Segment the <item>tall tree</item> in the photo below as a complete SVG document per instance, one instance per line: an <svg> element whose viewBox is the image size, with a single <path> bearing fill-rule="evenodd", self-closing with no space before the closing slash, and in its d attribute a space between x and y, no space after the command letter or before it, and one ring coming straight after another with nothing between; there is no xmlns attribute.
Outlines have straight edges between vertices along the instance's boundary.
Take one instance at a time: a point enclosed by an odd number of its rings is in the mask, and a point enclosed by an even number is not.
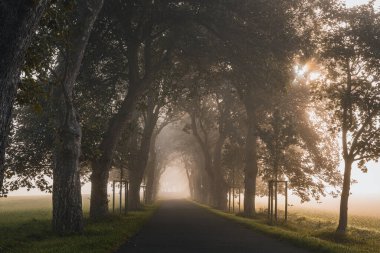
<svg viewBox="0 0 380 253"><path fill-rule="evenodd" d="M4 169L5 157L5 151L7 143L7 138L11 121L13 105L20 76L20 72L24 59L25 54L44 11L50 1L46 0L39 1L23 0L4 0L0 2L0 53L1 57L0 64L0 194L2 193L3 187L5 168Z"/></svg>
<svg viewBox="0 0 380 253"><path fill-rule="evenodd" d="M92 171L91 180L92 184L91 193L90 217L94 218L101 217L107 214L108 210L107 190L108 174L112 161L114 151L126 125L132 119L132 114L140 98L153 82L155 75L161 66L167 61L170 54L170 47L172 36L168 33L166 25L161 26L159 12L153 11L160 3L156 2L146 2L142 5L134 1L126 2L110 1L105 5L106 14L112 14L114 18L110 21L114 28L121 38L118 42L123 50L127 60L126 67L128 71L127 80L128 90L117 112L113 116L109 123L98 148L100 155L94 158L92 162Z"/></svg>
<svg viewBox="0 0 380 253"><path fill-rule="evenodd" d="M70 28L68 34L66 47L60 52L57 73L58 77L54 93L54 100L57 124L56 129L56 134L53 175L53 230L60 234L66 234L76 232L82 232L83 228L83 222L81 189L79 159L81 148L81 128L79 122L79 116L75 109L73 100L74 86L77 77L79 73L82 61L91 32L93 26L98 14L101 9L103 4L103 0L89 0L76 3L73 12L69 14Z"/></svg>
<svg viewBox="0 0 380 253"><path fill-rule="evenodd" d="M313 113L318 116L316 112L319 108L312 102L310 94L310 86L304 85L297 85L297 82L293 82L286 90L286 92L279 92L272 101L272 110L269 110L265 118L260 124L258 128L258 132L260 139L261 147L260 164L261 162L260 175L265 181L274 180L287 180L290 188L294 194L300 197L301 201L309 201L311 197L317 200L322 196L325 196L325 191L326 185L336 187L340 184L340 174L337 168L338 162L337 145L331 140L335 139L328 134L326 134L327 130L322 128L327 124L321 119L314 117L315 123L310 120L309 113ZM277 212L277 185L275 185L275 212Z"/></svg>
<svg viewBox="0 0 380 253"><path fill-rule="evenodd" d="M326 102L326 109L332 112L331 130L340 133L342 145L342 156L344 163L344 169L343 186L341 196L339 224L336 232L343 234L347 230L348 216L348 201L350 193L352 167L355 161L364 172L366 162L379 159L380 153L380 84L378 78L380 74L378 33L380 25L379 14L375 12L374 7L370 4L362 7L347 10L340 9L335 12L333 18L329 20L330 27L327 31L322 42L322 59L324 76L316 87L318 98Z"/></svg>

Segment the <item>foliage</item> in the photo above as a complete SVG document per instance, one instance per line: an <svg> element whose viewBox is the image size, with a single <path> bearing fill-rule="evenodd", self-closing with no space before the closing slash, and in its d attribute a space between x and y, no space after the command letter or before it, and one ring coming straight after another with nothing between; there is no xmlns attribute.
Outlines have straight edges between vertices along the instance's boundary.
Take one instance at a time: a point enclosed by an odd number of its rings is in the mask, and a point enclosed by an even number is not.
<svg viewBox="0 0 380 253"><path fill-rule="evenodd" d="M70 23L74 22L72 15L75 5L73 0L66 1L56 0L51 3L42 17L33 40L27 52L22 71L20 83L16 101L16 114L13 121L13 129L10 138L10 144L7 150L6 161L6 190L12 191L24 187L28 189L34 188L38 188L42 191L51 191L51 186L50 180L52 175L54 137L55 130L54 123L54 113L52 109L52 93L57 77L56 69L58 55L61 50L69 46L67 40L68 31Z"/></svg>
<svg viewBox="0 0 380 253"><path fill-rule="evenodd" d="M379 49L375 46L377 39L377 30L380 26L379 17L374 11L373 6L369 5L353 9L339 12L330 23L330 27L323 38L321 51L321 62L325 76L315 86L315 93L318 98L326 102L326 110L331 112L330 131L342 133L343 143L343 156L345 160L357 161L360 168L366 172L365 163L371 160L378 160L380 153L380 131L379 127L380 117L380 83L378 79L380 69L378 53Z"/></svg>
<svg viewBox="0 0 380 253"><path fill-rule="evenodd" d="M262 156L262 169L260 172L265 181L272 180L288 180L290 188L294 194L300 197L302 201L309 201L311 196L318 200L321 196L325 196L325 190L326 186L330 186L337 187L341 182L341 177L338 169L338 163L337 144L331 141L330 136L324 132L321 126L324 122L313 115L313 111L318 110L313 104L310 99L310 92L308 87L298 84L294 84L288 88L286 92L280 92L273 100L272 110L268 114L265 120L262 121L259 126L259 134L263 147ZM310 121L313 116L315 122Z"/></svg>

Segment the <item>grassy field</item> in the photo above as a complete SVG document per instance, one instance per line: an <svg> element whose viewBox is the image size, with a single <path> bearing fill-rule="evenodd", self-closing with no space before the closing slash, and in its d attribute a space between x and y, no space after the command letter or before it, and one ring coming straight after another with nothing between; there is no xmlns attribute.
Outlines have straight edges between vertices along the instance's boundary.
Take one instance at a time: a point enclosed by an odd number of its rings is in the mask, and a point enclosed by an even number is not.
<svg viewBox="0 0 380 253"><path fill-rule="evenodd" d="M86 224L84 234L64 237L55 236L51 231L51 196L42 197L10 197L6 199L0 199L0 253L9 253L25 252L32 253L46 253L50 252L58 253L65 252L69 253L82 252L80 253L92 252L96 253L111 252L132 235L136 233L149 218L156 208L153 206L146 207L144 211L138 212L131 212L126 216L110 216L106 220L99 222L91 222L86 218ZM85 217L88 217L88 198L84 197L84 211Z"/></svg>
<svg viewBox="0 0 380 253"><path fill-rule="evenodd" d="M288 223L280 222L277 226L269 225L265 212L260 214L254 219L245 218L235 214L226 213L203 205L201 206L216 214L243 224L252 229L262 232L279 239L289 241L298 246L309 249L315 252L346 253L380 253L380 218L372 217L354 216L350 216L349 220L350 224L347 235L343 237L336 236L334 232L337 226L337 214L326 212L315 212L308 210L298 210L289 215Z"/></svg>

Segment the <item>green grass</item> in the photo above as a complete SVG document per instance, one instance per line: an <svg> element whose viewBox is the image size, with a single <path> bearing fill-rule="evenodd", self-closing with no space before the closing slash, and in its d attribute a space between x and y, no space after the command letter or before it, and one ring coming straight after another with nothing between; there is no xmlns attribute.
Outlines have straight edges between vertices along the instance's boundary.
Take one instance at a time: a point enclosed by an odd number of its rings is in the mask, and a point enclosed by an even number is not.
<svg viewBox="0 0 380 253"><path fill-rule="evenodd" d="M299 210L295 213L291 214L287 223L278 224L277 226L270 225L264 213L259 214L253 219L246 218L241 216L213 209L207 206L196 203L200 206L207 209L212 212L225 218L233 220L253 230L264 233L275 238L289 242L297 246L316 252L341 253L380 253L380 219L371 217L350 216L351 224L348 229L347 236L338 236L334 233L337 225L336 222L337 218L335 214L327 213L319 213Z"/></svg>
<svg viewBox="0 0 380 253"><path fill-rule="evenodd" d="M88 200L84 198L85 230L82 235L77 235L62 237L55 235L51 232L51 197L11 197L7 199L0 199L0 253L9 253L25 252L32 253L59 253L63 252L72 253L79 252L83 253L90 252L97 253L108 252L112 252L139 230L155 211L156 206L147 206L143 211L137 212L131 212L126 216L121 216L111 215L106 219L101 221L95 222L88 220Z"/></svg>

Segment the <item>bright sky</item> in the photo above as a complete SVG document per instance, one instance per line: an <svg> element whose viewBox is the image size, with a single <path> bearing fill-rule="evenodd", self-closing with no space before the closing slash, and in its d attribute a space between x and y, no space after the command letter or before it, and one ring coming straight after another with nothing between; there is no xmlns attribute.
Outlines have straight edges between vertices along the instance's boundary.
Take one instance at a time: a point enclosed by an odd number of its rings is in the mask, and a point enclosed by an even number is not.
<svg viewBox="0 0 380 253"><path fill-rule="evenodd" d="M344 2L346 3L347 7L351 7L362 4L365 4L369 2L368 0L345 0ZM376 5L379 9L380 5L380 0L377 0L376 3Z"/></svg>

